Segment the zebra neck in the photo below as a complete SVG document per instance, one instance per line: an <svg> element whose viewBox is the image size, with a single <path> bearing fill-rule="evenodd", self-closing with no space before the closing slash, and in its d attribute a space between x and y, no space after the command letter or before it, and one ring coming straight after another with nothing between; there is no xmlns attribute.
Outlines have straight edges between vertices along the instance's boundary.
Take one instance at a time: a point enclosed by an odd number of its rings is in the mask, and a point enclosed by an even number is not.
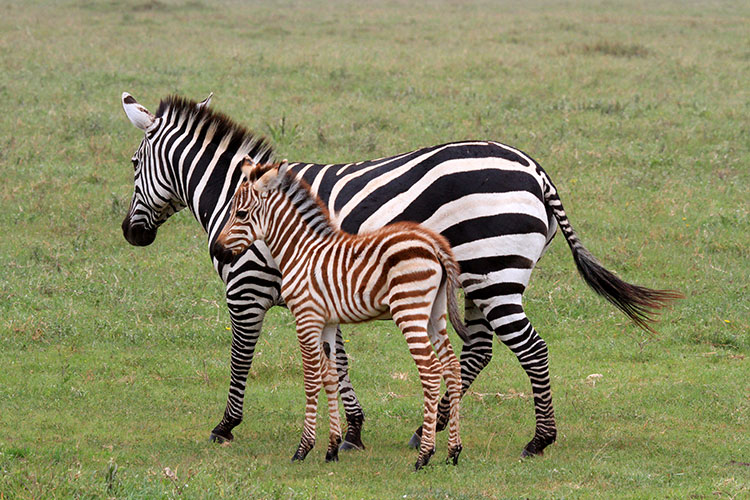
<svg viewBox="0 0 750 500"><path fill-rule="evenodd" d="M231 198L240 182L242 174L238 166L247 152L220 150L214 144L209 144L206 148L203 155L194 159L192 163L185 162L178 158L173 158L172 164L177 166L174 176L178 195L207 233L211 235L219 230L229 206Z"/></svg>

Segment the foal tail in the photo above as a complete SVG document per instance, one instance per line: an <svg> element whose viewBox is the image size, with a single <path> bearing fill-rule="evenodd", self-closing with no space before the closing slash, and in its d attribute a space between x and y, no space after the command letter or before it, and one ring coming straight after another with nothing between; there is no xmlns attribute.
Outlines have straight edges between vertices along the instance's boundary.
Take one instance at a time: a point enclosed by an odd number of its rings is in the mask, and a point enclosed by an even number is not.
<svg viewBox="0 0 750 500"><path fill-rule="evenodd" d="M450 321L457 333L464 343L467 343L469 339L469 333L465 323L461 320L456 295L456 289L460 287L459 276L460 272L460 268L454 256L448 241L442 236L435 233L431 233L434 237L434 248L441 263L446 272L447 278L447 290L448 316Z"/></svg>
<svg viewBox="0 0 750 500"><path fill-rule="evenodd" d="M544 197L546 205L551 209L572 252L575 263L580 274L586 283L598 294L602 296L622 311L637 325L645 330L655 333L650 324L657 321L654 316L659 314L657 310L669 305L672 300L685 298L683 294L675 290L664 290L652 289L626 282L608 270L583 246L571 225L555 188L548 176L543 171L544 179Z"/></svg>

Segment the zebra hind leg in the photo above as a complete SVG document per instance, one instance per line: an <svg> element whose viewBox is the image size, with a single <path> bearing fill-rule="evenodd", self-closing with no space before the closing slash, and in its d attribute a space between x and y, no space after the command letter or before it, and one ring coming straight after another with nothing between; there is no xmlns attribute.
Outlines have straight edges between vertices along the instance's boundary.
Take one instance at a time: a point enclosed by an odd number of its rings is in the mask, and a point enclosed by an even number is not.
<svg viewBox="0 0 750 500"><path fill-rule="evenodd" d="M340 328L337 327L335 340L336 344L335 354L336 368L338 373L339 391L344 408L347 424L347 428L346 433L340 446L340 451L360 450L364 450L365 446L362 441L361 434L365 418L363 410L358 400L352 384L349 377L348 368L348 358L344 348L344 344Z"/></svg>
<svg viewBox="0 0 750 500"><path fill-rule="evenodd" d="M539 456L543 455L545 448L556 440L556 426L552 402L548 358L548 349L546 343L537 333L527 318L524 316L511 322L503 322L501 318L497 320L498 326L495 331L499 338L515 354L530 380L533 394L536 423L534 436L522 451L521 457Z"/></svg>

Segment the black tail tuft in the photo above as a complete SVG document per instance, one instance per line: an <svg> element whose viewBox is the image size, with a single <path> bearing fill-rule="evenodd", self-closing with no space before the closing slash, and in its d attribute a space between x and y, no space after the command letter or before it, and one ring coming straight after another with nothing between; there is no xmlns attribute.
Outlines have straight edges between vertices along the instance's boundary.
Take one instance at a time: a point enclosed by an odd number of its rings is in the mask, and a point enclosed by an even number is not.
<svg viewBox="0 0 750 500"><path fill-rule="evenodd" d="M582 246L572 247L574 260L581 276L592 289L620 309L640 327L651 332L655 332L649 324L656 321L654 316L658 314L657 310L667 306L672 300L685 298L680 292L673 290L658 290L628 283L618 277L602 266L590 252Z"/></svg>
<svg viewBox="0 0 750 500"><path fill-rule="evenodd" d="M574 260L581 276L592 289L620 309L640 327L653 333L650 323L657 321L654 316L658 314L657 310L667 306L672 300L685 298L680 292L673 290L658 290L631 284L624 281L605 268L580 242L568 219L556 190L548 176L544 173L545 187L544 191L545 202L552 211L565 238L573 254Z"/></svg>

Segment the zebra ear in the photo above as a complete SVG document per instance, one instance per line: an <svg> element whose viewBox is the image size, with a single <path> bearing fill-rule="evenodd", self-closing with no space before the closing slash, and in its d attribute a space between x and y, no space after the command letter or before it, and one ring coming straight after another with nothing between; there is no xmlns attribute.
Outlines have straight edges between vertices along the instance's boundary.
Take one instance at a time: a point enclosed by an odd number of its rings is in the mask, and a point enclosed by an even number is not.
<svg viewBox="0 0 750 500"><path fill-rule="evenodd" d="M254 178L257 177L257 165L248 158L245 158L242 163L241 168L242 173L243 173L249 182L253 182Z"/></svg>
<svg viewBox="0 0 750 500"><path fill-rule="evenodd" d="M123 92L122 97L122 104L125 112L132 124L143 131L147 131L154 123L156 119L153 114L149 112L146 108L139 104L131 95L126 92Z"/></svg>
<svg viewBox="0 0 750 500"><path fill-rule="evenodd" d="M197 104L197 107L200 109L208 107L213 96L213 92L211 92L206 99L205 99Z"/></svg>

